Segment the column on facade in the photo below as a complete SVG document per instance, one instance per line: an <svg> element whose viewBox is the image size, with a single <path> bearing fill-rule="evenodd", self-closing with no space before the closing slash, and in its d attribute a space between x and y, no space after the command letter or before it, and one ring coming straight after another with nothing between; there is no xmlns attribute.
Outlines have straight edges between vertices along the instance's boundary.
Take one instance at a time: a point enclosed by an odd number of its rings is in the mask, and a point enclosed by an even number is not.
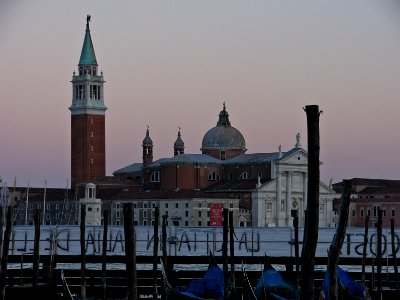
<svg viewBox="0 0 400 300"><path fill-rule="evenodd" d="M288 171L286 173L286 207L285 205L286 213L286 226L291 226L290 222L291 216L291 207L292 189L292 172Z"/></svg>
<svg viewBox="0 0 400 300"><path fill-rule="evenodd" d="M275 213L275 217L274 215L275 222L275 226L277 227L279 226L280 212L281 194L281 176L279 164L276 169L277 176L276 185L276 194Z"/></svg>

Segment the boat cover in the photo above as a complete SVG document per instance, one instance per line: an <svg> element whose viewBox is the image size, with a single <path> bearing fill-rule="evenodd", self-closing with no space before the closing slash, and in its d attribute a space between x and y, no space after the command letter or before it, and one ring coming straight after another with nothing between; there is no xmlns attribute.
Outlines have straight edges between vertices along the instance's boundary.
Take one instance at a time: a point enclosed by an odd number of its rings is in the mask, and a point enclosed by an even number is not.
<svg viewBox="0 0 400 300"><path fill-rule="evenodd" d="M352 278L350 276L347 272L338 266L337 265L338 280L338 284L340 284L346 294L347 293L353 299L358 299L360 300L367 299L366 294L366 288L360 283L356 281ZM323 284L323 290L325 297L325 299L328 299L329 277L327 271L326 273Z"/></svg>
<svg viewBox="0 0 400 300"><path fill-rule="evenodd" d="M267 293L269 293L271 298L280 299L297 299L298 295L297 289L293 286L287 282L285 280L282 275L271 266L267 266L264 270L262 274L262 279L261 277L257 284L255 288L255 293L258 299L262 299L264 292L264 287L266 289Z"/></svg>
<svg viewBox="0 0 400 300"><path fill-rule="evenodd" d="M190 282L189 285L183 288L176 288L181 293L196 299L214 299L218 300L224 298L224 277L223 272L218 265L209 265L208 269L203 278L199 279L195 279Z"/></svg>

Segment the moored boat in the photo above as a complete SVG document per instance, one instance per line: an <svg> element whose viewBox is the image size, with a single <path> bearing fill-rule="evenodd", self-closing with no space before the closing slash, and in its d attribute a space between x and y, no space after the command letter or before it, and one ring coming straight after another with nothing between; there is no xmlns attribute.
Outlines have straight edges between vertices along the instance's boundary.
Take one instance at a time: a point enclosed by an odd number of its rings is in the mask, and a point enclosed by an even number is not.
<svg viewBox="0 0 400 300"><path fill-rule="evenodd" d="M296 287L287 282L280 273L273 268L271 264L266 260L262 274L262 275L254 289L254 293L257 299L258 300L274 299L283 300L290 300L298 298L298 292Z"/></svg>
<svg viewBox="0 0 400 300"><path fill-rule="evenodd" d="M370 299L369 297L368 288L364 286L360 283L355 280L344 270L337 265L338 283L338 287L339 299L352 300L365 300ZM324 280L322 290L320 295L320 299L328 299L329 279L329 275L327 271Z"/></svg>
<svg viewBox="0 0 400 300"><path fill-rule="evenodd" d="M200 300L204 299L221 300L224 298L224 275L222 270L216 263L211 253L210 254L210 260L208 268L206 272L202 278L193 280L185 287L174 287L169 283L166 272L163 265L162 260L161 263L162 267L163 287L167 299L174 300L193 300L195 299Z"/></svg>

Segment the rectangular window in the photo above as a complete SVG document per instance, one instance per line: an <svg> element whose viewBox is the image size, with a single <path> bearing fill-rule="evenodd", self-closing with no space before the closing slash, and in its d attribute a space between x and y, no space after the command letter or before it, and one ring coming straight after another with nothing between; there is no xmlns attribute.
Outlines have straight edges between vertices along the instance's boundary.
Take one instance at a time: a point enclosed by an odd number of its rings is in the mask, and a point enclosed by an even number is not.
<svg viewBox="0 0 400 300"><path fill-rule="evenodd" d="M116 220L116 224L117 226L120 225L120 220Z"/></svg>
<svg viewBox="0 0 400 300"><path fill-rule="evenodd" d="M147 226L147 221L143 221L143 226Z"/></svg>
<svg viewBox="0 0 400 300"><path fill-rule="evenodd" d="M189 204L187 203L185 203L185 207L188 208L189 206Z"/></svg>
<svg viewBox="0 0 400 300"><path fill-rule="evenodd" d="M369 208L367 211L367 215L370 216L371 216L371 210Z"/></svg>
<svg viewBox="0 0 400 300"><path fill-rule="evenodd" d="M120 216L120 212L118 211L116 211L116 217L119 218Z"/></svg>
<svg viewBox="0 0 400 300"><path fill-rule="evenodd" d="M59 218L59 214L55 214L57 215L55 216L58 221Z"/></svg>
<svg viewBox="0 0 400 300"><path fill-rule="evenodd" d="M207 213L207 217L210 217L210 211L208 209Z"/></svg>
<svg viewBox="0 0 400 300"><path fill-rule="evenodd" d="M143 217L146 218L147 216L147 212L145 210L143 213Z"/></svg>
<svg viewBox="0 0 400 300"><path fill-rule="evenodd" d="M202 218L201 217L201 211L198 212L198 217Z"/></svg>
<svg viewBox="0 0 400 300"><path fill-rule="evenodd" d="M202 226L202 222L200 221L198 221L198 226Z"/></svg>
<svg viewBox="0 0 400 300"><path fill-rule="evenodd" d="M185 216L188 217L189 213L188 211L185 211Z"/></svg>
<svg viewBox="0 0 400 300"><path fill-rule="evenodd" d="M50 210L50 204L47 204L47 208L45 209Z"/></svg>
<svg viewBox="0 0 400 300"><path fill-rule="evenodd" d="M56 204L56 208L58 211L59 208L59 204Z"/></svg>
<svg viewBox="0 0 400 300"><path fill-rule="evenodd" d="M188 226L188 221L185 221L185 226Z"/></svg>
<svg viewBox="0 0 400 300"><path fill-rule="evenodd" d="M364 209L361 209L360 212L360 216L363 217L364 217Z"/></svg>
<svg viewBox="0 0 400 300"><path fill-rule="evenodd" d="M391 216L394 217L395 215L395 209L392 209L391 212Z"/></svg>
<svg viewBox="0 0 400 300"><path fill-rule="evenodd" d="M165 208L168 208L168 203L165 203Z"/></svg>
<svg viewBox="0 0 400 300"><path fill-rule="evenodd" d="M143 206L145 208L147 208L147 203L144 203Z"/></svg>
<svg viewBox="0 0 400 300"><path fill-rule="evenodd" d="M355 215L355 210L353 208L352 213L353 218Z"/></svg>
<svg viewBox="0 0 400 300"><path fill-rule="evenodd" d="M175 208L178 208L179 206L179 204L177 202L175 205Z"/></svg>
<svg viewBox="0 0 400 300"><path fill-rule="evenodd" d="M50 214L46 214L46 219L49 220L50 220Z"/></svg>
<svg viewBox="0 0 400 300"><path fill-rule="evenodd" d="M92 207L88 207L87 210L88 211L92 211Z"/></svg>
<svg viewBox="0 0 400 300"><path fill-rule="evenodd" d="M198 207L201 208L202 204L200 203L198 203Z"/></svg>

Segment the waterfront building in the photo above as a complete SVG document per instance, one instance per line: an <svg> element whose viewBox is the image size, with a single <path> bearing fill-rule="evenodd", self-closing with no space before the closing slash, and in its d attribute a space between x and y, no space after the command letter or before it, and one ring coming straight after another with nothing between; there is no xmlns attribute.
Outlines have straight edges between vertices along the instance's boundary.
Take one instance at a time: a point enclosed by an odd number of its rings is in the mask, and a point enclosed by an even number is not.
<svg viewBox="0 0 400 300"><path fill-rule="evenodd" d="M382 209L382 222L384 227L390 227L390 219L396 220L400 215L400 180L375 179L359 178L350 179L352 188L351 192L349 209L348 226L353 227L364 227L366 216L369 216L369 226L374 227L377 221L378 215L378 209ZM339 195L342 191L342 182L334 183L333 187ZM335 210L339 211L341 202L341 198L337 197L334 202ZM397 227L400 224L395 223Z"/></svg>

